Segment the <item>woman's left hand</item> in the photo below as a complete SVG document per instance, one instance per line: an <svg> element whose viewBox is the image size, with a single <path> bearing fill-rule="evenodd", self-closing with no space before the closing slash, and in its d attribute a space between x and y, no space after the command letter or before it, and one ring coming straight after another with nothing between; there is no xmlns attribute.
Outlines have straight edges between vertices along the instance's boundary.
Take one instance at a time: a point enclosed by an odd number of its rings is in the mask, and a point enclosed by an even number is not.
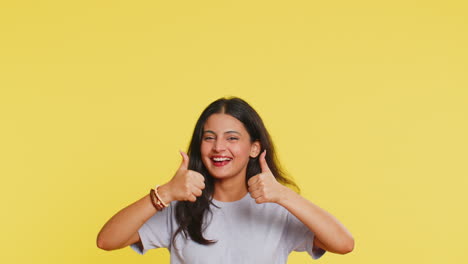
<svg viewBox="0 0 468 264"><path fill-rule="evenodd" d="M270 170L267 163L265 158L266 154L266 150L261 153L259 160L262 172L252 177L248 181L248 190L251 196L251 197L255 199L257 204L270 202L274 203L278 203L281 199L283 194L286 187L278 183L276 179Z"/></svg>

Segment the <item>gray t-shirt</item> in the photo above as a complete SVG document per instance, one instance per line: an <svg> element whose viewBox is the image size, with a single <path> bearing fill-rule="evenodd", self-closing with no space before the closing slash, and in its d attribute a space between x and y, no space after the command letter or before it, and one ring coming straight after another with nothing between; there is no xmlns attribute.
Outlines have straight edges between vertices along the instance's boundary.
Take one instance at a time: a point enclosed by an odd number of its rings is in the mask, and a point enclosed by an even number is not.
<svg viewBox="0 0 468 264"><path fill-rule="evenodd" d="M209 245L201 245L195 242L181 234L177 235L175 245L172 242L172 236L178 227L175 217L174 207L176 202L171 203L171 206L157 213L146 222L138 231L140 236L143 248L141 248L136 244L131 245L132 249L143 255L147 250L155 248L169 248L171 264L181 264L185 263L192 264L245 264L249 263L262 264L283 264L287 262L288 255L293 251L307 251L311 257L318 260L325 252L324 250L313 246L314 234L300 221L282 206L274 203L257 204L252 197L248 194L240 200L233 202L223 202L212 200L220 209L211 205L212 214L205 217L205 229L203 233L205 239L216 240L216 243Z"/></svg>

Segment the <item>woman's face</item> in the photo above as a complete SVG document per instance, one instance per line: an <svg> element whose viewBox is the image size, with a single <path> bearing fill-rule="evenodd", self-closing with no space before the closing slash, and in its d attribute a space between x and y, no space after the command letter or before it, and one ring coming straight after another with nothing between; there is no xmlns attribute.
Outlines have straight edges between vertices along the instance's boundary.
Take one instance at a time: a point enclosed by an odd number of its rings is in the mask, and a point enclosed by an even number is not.
<svg viewBox="0 0 468 264"><path fill-rule="evenodd" d="M257 141L251 142L250 136L242 123L238 120L230 115L224 114L212 114L207 120L204 126L204 130L202 139L201 148L202 161L209 172L215 179L226 179L234 177L240 177L245 178L247 165L250 157L256 157L259 153L261 144Z"/></svg>

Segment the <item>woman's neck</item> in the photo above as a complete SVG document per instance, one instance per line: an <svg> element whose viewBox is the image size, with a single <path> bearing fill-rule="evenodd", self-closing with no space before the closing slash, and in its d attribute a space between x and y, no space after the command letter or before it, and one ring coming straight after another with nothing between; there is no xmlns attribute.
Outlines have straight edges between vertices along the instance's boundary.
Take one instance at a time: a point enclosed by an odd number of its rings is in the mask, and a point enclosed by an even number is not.
<svg viewBox="0 0 468 264"><path fill-rule="evenodd" d="M241 179L235 179L215 180L214 185L214 191L213 198L218 201L225 202L231 202L236 201L242 199L246 195L248 191L246 186L245 179L239 178Z"/></svg>

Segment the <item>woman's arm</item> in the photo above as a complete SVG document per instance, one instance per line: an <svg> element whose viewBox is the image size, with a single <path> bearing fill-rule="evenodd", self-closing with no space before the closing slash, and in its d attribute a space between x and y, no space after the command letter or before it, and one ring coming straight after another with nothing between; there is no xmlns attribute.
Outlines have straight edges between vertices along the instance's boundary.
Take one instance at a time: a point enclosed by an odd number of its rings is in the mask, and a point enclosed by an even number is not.
<svg viewBox="0 0 468 264"><path fill-rule="evenodd" d="M138 232L139 228L152 216L157 212L156 208L152 205L149 194L120 211L109 220L103 227L99 233L97 239L97 246L102 249L109 250L119 249L138 242L140 239Z"/></svg>
<svg viewBox="0 0 468 264"><path fill-rule="evenodd" d="M97 246L102 249L107 250L112 250L122 248L140 241L138 230L146 221L158 212L152 204L150 196L147 195L139 200L123 209L113 216L103 227L99 233L97 239ZM167 204L173 201L196 201L196 197L201 195L202 191L205 187L203 176L197 172L188 169L189 159L186 153L181 152L183 159L182 163L173 178L167 183L158 188L158 192L162 200Z"/></svg>
<svg viewBox="0 0 468 264"><path fill-rule="evenodd" d="M278 203L284 207L308 227L315 235L314 244L323 249L334 253L345 254L351 252L354 248L354 239L350 233L334 216L283 185L282 191L280 191L280 198Z"/></svg>
<svg viewBox="0 0 468 264"><path fill-rule="evenodd" d="M323 249L334 253L345 254L351 252L354 247L354 239L348 230L332 215L288 188L278 183L268 167L265 157L265 151L260 155L260 164L262 168L262 173L250 178L248 182L250 195L259 203L272 202L277 203L284 207L295 216L311 230L315 235L314 244Z"/></svg>

